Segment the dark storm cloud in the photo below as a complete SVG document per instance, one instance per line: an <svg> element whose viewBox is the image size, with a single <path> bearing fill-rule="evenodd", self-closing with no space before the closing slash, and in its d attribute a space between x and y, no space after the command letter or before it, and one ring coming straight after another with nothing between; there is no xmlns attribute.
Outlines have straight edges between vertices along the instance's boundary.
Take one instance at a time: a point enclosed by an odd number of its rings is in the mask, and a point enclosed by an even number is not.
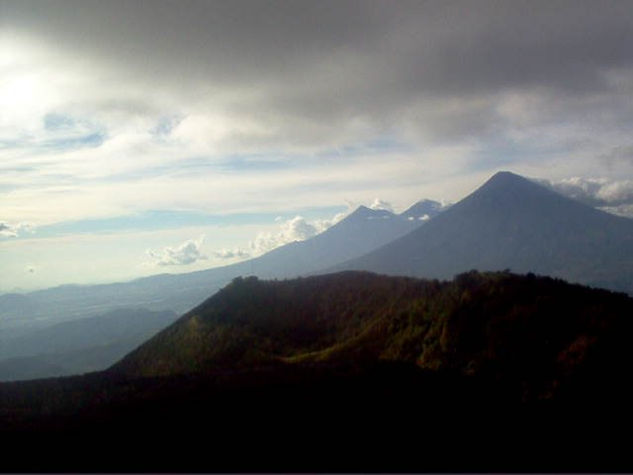
<svg viewBox="0 0 633 475"><path fill-rule="evenodd" d="M357 44L358 39L371 40L371 36L381 35L380 30L388 30L390 22L380 14L390 10L385 5L378 9L347 2L232 2L186 1L177 2L81 1L69 0L5 5L5 14L12 18L12 23L56 41L60 46L94 54L97 59L125 63L125 67L142 70L147 73L157 72L212 81L251 82L274 78L312 63L326 52L347 44Z"/></svg>
<svg viewBox="0 0 633 475"><path fill-rule="evenodd" d="M504 94L535 93L543 102L533 121L560 121L611 108L621 95L630 93L633 61L633 9L629 2L485 1L450 2L304 1L174 1L82 1L10 2L3 5L3 15L14 27L30 32L53 44L118 70L122 82L131 78L181 96L196 90L196 101L222 101L224 110L253 117L283 131L268 137L240 137L244 140L280 141L284 136L300 142L319 142L325 136L348 133L350 128L365 128L373 133L397 127L428 138L484 137L501 131L517 111L498 112ZM617 118L629 121L633 114L628 101Z"/></svg>
<svg viewBox="0 0 633 475"><path fill-rule="evenodd" d="M214 72L214 76L243 80L261 79L251 75L256 72L275 77L308 65L333 60L343 66L345 58L356 55L367 55L373 71L385 78L402 76L415 91L421 87L436 91L489 90L519 84L539 84L563 86L567 89L594 87L601 83L596 73L602 68L630 65L633 15L629 2L529 2L471 1L467 2L275 1L224 2L196 1L161 2L155 1L82 1L12 2L5 7L5 15L26 28L34 28L65 45L126 60L133 59L141 67L162 69L172 65L189 65L184 70ZM374 81L376 77L364 77L365 81Z"/></svg>

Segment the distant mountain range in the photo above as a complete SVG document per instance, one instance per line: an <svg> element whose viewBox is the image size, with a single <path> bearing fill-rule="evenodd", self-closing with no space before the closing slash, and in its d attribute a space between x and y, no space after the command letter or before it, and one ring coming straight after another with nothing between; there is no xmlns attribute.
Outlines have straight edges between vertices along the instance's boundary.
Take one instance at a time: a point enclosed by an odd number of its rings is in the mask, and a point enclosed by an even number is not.
<svg viewBox="0 0 633 475"><path fill-rule="evenodd" d="M447 279L458 273L473 269L484 271L510 269L515 272L525 273L530 272L564 278L570 281L616 290L633 292L633 220L609 214L563 196L534 182L509 172L499 172L476 191L451 207L424 226L368 254L333 267L327 270L364 270L393 275L403 275Z"/></svg>
<svg viewBox="0 0 633 475"><path fill-rule="evenodd" d="M91 286L66 286L24 294L0 295L0 345L8 350L0 353L5 366L0 365L0 374L19 374L15 367L29 368L29 376L41 358L22 360L38 354L24 352L30 345L19 345L40 329L61 322L101 315L118 308L135 307L157 312L173 312L166 324L201 302L236 277L254 275L263 278L285 278L346 270L362 270L391 275L445 279L469 270L494 271L508 269L514 272L547 275L593 286L633 293L633 220L612 215L565 197L537 183L509 172L499 172L469 196L448 208L429 200L421 201L399 215L383 210L374 210L361 206L343 220L311 239L282 246L254 259L219 268L177 275L158 275L125 283ZM103 358L104 364L114 362L116 352L104 351L112 359ZM147 319L147 332L155 331L154 323ZM123 340L107 343L124 349Z"/></svg>
<svg viewBox="0 0 633 475"><path fill-rule="evenodd" d="M185 312L235 277L242 275L256 275L263 278L287 278L314 272L369 252L419 227L426 220L425 216L433 217L443 209L439 203L424 199L399 215L383 210L375 210L362 206L342 220L322 233L305 241L289 243L258 257L234 264L212 269L181 274L165 274L142 278L130 282L96 285L68 285L21 294L0 294L0 327L22 326L28 319L36 325L38 321L47 324L52 320L69 320L103 313L114 308L135 306L155 310L169 310L179 313Z"/></svg>
<svg viewBox="0 0 633 475"><path fill-rule="evenodd" d="M361 256L408 233L422 224L428 219L440 213L442 207L437 203L426 200L413 206L403 213L398 215L386 210L376 210L361 206L343 220L319 234L304 241L298 241L282 246L254 259L223 268L224 272L230 272L235 277L241 275L255 275L262 278L288 278L307 274L344 261L352 256L356 257ZM212 273L213 269L204 272ZM432 207L431 203L435 203L436 207Z"/></svg>
<svg viewBox="0 0 633 475"><path fill-rule="evenodd" d="M140 339L124 334L107 342L95 342L90 329L112 320L108 312L119 309L128 313L127 307L141 308L168 316L160 321L165 326L181 314L198 304L234 278L243 275L256 275L263 278L287 278L314 272L369 252L419 227L442 210L440 203L426 200L416 204L400 215L384 210L375 210L361 206L344 219L317 236L305 241L287 244L256 258L224 267L184 274L151 276L126 283L86 286L69 285L24 294L5 294L0 297L0 379L18 379L75 373L83 369L103 369L132 349L129 342L142 343ZM158 330L155 319L138 320L129 315L138 325L137 334L149 336ZM92 366L83 364L78 350L92 352ZM63 328L72 333L75 348L62 348L71 338L56 328ZM95 325L79 324L84 318L93 318ZM53 348L46 357L42 356L48 346ZM60 324L49 331L45 327ZM31 342L44 341L43 346ZM43 341L40 335L49 335ZM68 321L67 325L57 322ZM58 362L53 367L51 361Z"/></svg>

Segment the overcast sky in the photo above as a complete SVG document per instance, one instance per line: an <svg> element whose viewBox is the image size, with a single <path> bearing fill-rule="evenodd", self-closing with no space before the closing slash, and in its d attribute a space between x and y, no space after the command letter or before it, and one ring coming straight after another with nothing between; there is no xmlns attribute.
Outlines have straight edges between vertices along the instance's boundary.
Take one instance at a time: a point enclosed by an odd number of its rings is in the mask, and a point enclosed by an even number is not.
<svg viewBox="0 0 633 475"><path fill-rule="evenodd" d="M553 182L557 189L614 212L633 214L633 9L631 1L431 1L111 1L0 0L0 237L0 292L68 283L118 280L161 272L182 272L230 263L282 243L318 233L355 206L382 200L398 211L423 198L457 201L501 169Z"/></svg>

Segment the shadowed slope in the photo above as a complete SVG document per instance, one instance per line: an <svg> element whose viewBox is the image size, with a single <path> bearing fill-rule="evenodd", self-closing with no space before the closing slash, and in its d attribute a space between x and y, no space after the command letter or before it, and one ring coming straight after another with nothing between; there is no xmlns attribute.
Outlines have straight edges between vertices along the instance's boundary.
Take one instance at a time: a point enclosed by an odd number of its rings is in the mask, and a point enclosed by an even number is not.
<svg viewBox="0 0 633 475"><path fill-rule="evenodd" d="M633 300L622 294L594 290L548 278L500 273L465 273L448 283L349 272L281 282L263 282L254 278L238 279L128 356L109 371L77 377L0 384L0 439L3 443L3 467L12 471L73 471L274 472L379 471L383 472L464 471L628 471L632 466L627 440L612 425L614 420L626 427L631 424L630 336L633 332Z"/></svg>
<svg viewBox="0 0 633 475"><path fill-rule="evenodd" d="M280 282L260 281L254 278L238 279L120 361L110 371L129 377L170 375L214 371L225 368L249 368L273 364L340 363L352 361L358 364L380 360L411 363L430 370L440 369L501 379L517 391L517 397L533 398L548 397L586 369L589 360L610 369L631 360L624 340L633 328L633 300L623 295L571 285L558 280L501 273L480 274L472 271L446 283L398 277L388 277L365 273L349 272Z"/></svg>

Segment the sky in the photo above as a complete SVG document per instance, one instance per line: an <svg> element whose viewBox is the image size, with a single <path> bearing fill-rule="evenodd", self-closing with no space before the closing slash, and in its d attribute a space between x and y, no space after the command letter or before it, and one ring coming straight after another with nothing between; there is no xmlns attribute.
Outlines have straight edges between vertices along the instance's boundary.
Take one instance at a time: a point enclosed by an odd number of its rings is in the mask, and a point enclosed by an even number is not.
<svg viewBox="0 0 633 475"><path fill-rule="evenodd" d="M398 212L424 197L455 203L500 169L545 181L564 193L614 213L633 216L633 7L625 1L335 1L0 0L0 292L23 291L63 284L119 281L165 272L178 273L229 264L323 231L360 204L388 207Z"/></svg>

